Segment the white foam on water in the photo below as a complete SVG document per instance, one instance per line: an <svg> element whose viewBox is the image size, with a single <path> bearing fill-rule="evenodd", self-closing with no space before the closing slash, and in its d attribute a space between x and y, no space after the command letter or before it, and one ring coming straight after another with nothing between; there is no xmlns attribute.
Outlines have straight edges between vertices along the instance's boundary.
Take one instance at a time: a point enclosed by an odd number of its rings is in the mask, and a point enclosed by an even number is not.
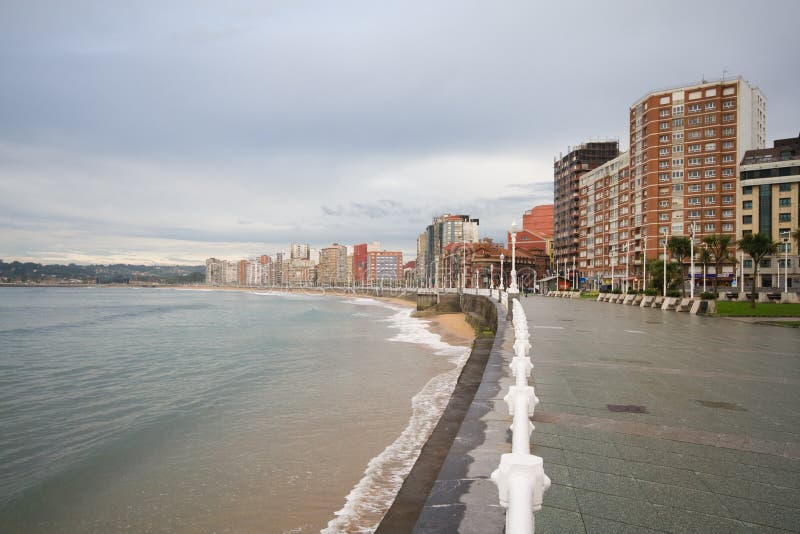
<svg viewBox="0 0 800 534"><path fill-rule="evenodd" d="M395 498L405 479L416 461L423 446L438 422L451 396L461 370L470 353L470 347L454 346L443 342L440 336L427 329L430 322L411 317L412 309L401 308L370 299L357 299L379 304L397 310L388 320L392 328L400 331L389 340L394 341L421 344L432 348L437 355L447 356L455 364L454 368L432 378L411 400L412 414L406 427L392 444L370 461L362 478L346 497L344 507L335 513L335 518L320 532L327 534L346 532L373 532ZM375 305L367 302L358 302L364 305Z"/></svg>

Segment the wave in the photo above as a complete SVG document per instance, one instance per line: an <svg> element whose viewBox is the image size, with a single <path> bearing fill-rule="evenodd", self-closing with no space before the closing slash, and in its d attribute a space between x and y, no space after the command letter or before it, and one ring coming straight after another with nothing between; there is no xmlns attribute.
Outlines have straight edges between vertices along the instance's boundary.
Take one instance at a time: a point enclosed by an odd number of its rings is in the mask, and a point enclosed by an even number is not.
<svg viewBox="0 0 800 534"><path fill-rule="evenodd" d="M335 516L321 532L325 534L333 534L343 532L373 532L392 503L418 457L422 447L435 427L448 403L462 368L469 356L470 348L451 345L443 342L440 336L427 329L430 322L411 317L412 309L402 309L370 299L355 299L369 301L397 309L397 313L388 319L392 328L400 331L389 340L420 344L431 347L436 355L447 356L455 367L432 378L411 400L412 414L406 427L395 441L369 462L363 477L346 497L343 508L334 513Z"/></svg>

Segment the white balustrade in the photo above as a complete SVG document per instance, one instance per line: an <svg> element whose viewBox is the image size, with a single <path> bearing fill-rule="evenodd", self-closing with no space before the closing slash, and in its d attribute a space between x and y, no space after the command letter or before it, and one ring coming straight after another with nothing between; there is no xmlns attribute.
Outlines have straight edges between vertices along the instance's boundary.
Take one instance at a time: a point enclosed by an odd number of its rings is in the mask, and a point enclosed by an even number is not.
<svg viewBox="0 0 800 534"><path fill-rule="evenodd" d="M513 308L512 323L514 329L515 339L513 347L515 355L510 364L511 373L515 381L504 398L513 421L511 426L512 434L512 452L501 456L500 466L491 475L492 480L498 487L500 505L506 508L506 534L526 534L534 532L534 513L541 509L544 492L551 486L551 481L544 472L542 457L530 454L530 437L535 427L530 420L539 401L532 386L527 383L534 366L528 354L532 348L526 315L522 306L518 300L512 299ZM508 294L502 293L501 302L508 308Z"/></svg>

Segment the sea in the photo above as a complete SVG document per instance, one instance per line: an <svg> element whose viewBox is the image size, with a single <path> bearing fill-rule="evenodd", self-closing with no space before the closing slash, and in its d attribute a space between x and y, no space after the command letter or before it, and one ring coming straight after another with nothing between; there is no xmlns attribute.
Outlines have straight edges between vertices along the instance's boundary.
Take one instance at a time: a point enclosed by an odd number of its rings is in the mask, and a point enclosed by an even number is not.
<svg viewBox="0 0 800 534"><path fill-rule="evenodd" d="M444 343L426 321L411 317L411 309L374 299L332 295L287 294L264 291L183 290L168 288L6 288L0 288L0 530L4 533L243 533L372 532L392 501L448 401L469 349Z"/></svg>

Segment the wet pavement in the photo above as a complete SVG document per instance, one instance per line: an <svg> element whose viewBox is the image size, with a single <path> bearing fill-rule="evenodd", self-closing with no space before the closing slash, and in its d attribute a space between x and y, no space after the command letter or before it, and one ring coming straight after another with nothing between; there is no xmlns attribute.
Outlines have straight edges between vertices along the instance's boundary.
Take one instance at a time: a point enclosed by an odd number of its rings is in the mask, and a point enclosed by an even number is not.
<svg viewBox="0 0 800 534"><path fill-rule="evenodd" d="M543 457L545 471L554 483L545 495L543 510L536 514L536 533L663 532L800 532L800 330L585 300L533 297L521 299L532 335L533 384L540 401L534 416L533 453ZM497 504L497 490L489 478L503 453L510 452L509 415L502 399L512 381L507 365L512 358L513 330L509 325L498 333L480 386L415 528L415 532L503 532L505 511Z"/></svg>

